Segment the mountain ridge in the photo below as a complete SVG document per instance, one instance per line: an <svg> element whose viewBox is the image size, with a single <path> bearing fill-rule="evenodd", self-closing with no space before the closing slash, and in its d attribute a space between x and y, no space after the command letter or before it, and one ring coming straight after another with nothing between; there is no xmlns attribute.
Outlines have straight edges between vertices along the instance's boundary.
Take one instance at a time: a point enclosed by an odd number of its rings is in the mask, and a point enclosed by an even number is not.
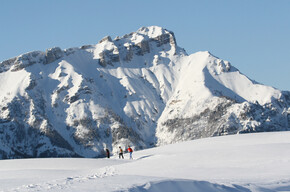
<svg viewBox="0 0 290 192"><path fill-rule="evenodd" d="M7 158L79 156L84 157L91 157L102 156L105 147L115 152L118 146L124 146L131 145L138 149L204 137L247 132L266 131L282 131L290 129L290 92L283 92L268 86L261 85L247 78L228 62L218 58L207 52L199 52L189 55L177 45L174 33L157 26L141 28L135 32L113 39L109 36L104 37L97 45L85 45L79 48L71 48L63 50L57 47L48 49L44 52L36 51L27 53L0 63L0 80L6 84L1 85L0 104L1 111L0 122L0 158Z"/></svg>

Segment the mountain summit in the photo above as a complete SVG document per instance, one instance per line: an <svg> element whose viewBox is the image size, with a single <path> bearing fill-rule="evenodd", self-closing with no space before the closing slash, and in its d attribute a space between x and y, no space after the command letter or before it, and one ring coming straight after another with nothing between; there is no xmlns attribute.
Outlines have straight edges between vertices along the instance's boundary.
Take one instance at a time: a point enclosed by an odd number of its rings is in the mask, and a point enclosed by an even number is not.
<svg viewBox="0 0 290 192"><path fill-rule="evenodd" d="M90 157L103 156L104 148L116 151L117 147L130 145L139 149L205 137L240 133L290 130L290 92L283 92L274 88L260 84L251 80L241 73L227 61L218 58L207 52L199 52L189 55L177 45L174 33L158 26L141 27L138 31L113 39L109 36L105 37L94 45L85 45L79 48L71 48L63 50L57 47L48 49L44 52L38 51L27 53L0 63L0 110L0 158L51 157Z"/></svg>

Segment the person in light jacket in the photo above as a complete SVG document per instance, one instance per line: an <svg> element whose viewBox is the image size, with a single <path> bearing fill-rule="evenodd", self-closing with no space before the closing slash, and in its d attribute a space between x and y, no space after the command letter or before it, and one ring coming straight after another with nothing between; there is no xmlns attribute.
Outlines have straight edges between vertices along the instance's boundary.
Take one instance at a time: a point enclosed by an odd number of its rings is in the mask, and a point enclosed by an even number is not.
<svg viewBox="0 0 290 192"><path fill-rule="evenodd" d="M122 156L122 159L124 159L123 152L123 148L122 150L121 146L119 146L119 160Z"/></svg>

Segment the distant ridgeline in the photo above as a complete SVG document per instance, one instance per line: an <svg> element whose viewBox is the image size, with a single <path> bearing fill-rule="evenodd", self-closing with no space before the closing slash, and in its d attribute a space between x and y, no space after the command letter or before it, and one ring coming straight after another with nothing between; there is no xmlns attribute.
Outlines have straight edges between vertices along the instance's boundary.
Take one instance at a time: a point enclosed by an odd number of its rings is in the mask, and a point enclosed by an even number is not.
<svg viewBox="0 0 290 192"><path fill-rule="evenodd" d="M107 148L115 152L118 146L134 146L135 150L188 140L230 134L271 131L284 131L290 129L290 92L263 85L251 80L241 73L227 61L222 60L207 52L199 52L189 55L177 45L173 32L156 26L141 28L137 31L114 39L108 36L101 40L98 44L66 49L54 48L49 49L45 52L37 51L27 53L0 63L0 110L0 159L15 158L60 157L101 157L105 155L104 149Z"/></svg>

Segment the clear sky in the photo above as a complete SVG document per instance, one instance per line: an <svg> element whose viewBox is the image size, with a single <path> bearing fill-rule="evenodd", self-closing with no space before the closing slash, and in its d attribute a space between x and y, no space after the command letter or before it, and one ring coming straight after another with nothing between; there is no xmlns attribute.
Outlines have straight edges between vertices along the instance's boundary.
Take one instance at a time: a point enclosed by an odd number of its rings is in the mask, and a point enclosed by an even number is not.
<svg viewBox="0 0 290 192"><path fill-rule="evenodd" d="M96 44L103 36L110 35L114 38L135 31L143 26L158 25L174 32L179 46L185 48L188 54L200 51L209 51L216 56L229 62L250 78L264 84L272 86L282 90L290 90L290 0L173 0L42 0L0 0L0 61L28 52L36 50L44 51L48 48L58 46L62 48L79 47L85 44Z"/></svg>

